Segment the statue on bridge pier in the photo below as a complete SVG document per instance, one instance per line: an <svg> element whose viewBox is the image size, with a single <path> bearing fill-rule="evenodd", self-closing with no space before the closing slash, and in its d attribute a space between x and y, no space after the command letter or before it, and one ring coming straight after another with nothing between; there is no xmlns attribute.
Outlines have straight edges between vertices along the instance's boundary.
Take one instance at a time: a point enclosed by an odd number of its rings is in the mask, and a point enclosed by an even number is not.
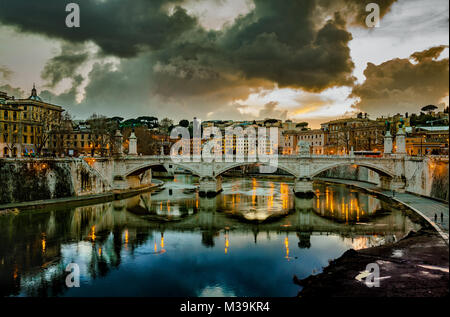
<svg viewBox="0 0 450 317"><path fill-rule="evenodd" d="M392 154L393 145L392 136L390 130L391 129L390 126L391 126L389 121L387 119L385 122L386 131L385 129L384 144L384 153L385 155L389 155Z"/></svg>

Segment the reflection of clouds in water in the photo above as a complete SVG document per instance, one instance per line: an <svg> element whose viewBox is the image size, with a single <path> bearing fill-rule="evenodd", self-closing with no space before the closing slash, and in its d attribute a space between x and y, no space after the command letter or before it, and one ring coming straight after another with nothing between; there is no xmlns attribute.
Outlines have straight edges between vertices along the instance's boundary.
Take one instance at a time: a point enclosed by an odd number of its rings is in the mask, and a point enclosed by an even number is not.
<svg viewBox="0 0 450 317"><path fill-rule="evenodd" d="M355 250L359 250L372 247L378 246L390 241L393 239L389 237L375 236L360 236L362 237L349 238L345 238L343 239L346 244L351 248Z"/></svg>
<svg viewBox="0 0 450 317"><path fill-rule="evenodd" d="M234 297L236 296L232 290L228 290L223 287L218 285L213 285L215 286L208 286L201 290L197 296L200 297Z"/></svg>
<svg viewBox="0 0 450 317"><path fill-rule="evenodd" d="M303 278L327 265L329 260L337 257L350 248L358 249L388 242L405 235L411 226L411 221L399 210L391 210L376 198L335 186L315 186L319 191L320 197L308 200L295 198L288 182L256 180L240 181L233 180L227 183L227 188L251 194L229 195L224 193L213 199L177 199L176 193L166 200L155 202L151 193L125 201L77 208L72 211L44 214L18 215L20 222L7 223L0 218L0 226L5 233L13 225L13 235L3 235L6 256L11 253L9 263L23 256L10 246L16 245L19 240L21 245L34 244L29 235L24 236L21 232L26 229L35 234L40 256L44 251L44 261L49 263L41 275L31 270L29 265L22 263L17 273L22 279L22 285L29 284L28 289L21 287L21 294L34 294L36 288L45 290L59 280L65 266L72 262L80 264L82 288L78 289L60 290L56 294L73 296L294 296L299 288L291 282L293 273ZM275 208L296 211L281 219L266 224L271 229L258 231L262 226L231 218L228 213L215 213L210 211L220 211L224 202L229 205L226 209L242 212L247 219L263 220L268 215L276 214ZM157 210L170 211L171 217L178 214L189 215L195 209L199 213L182 219L170 218L161 228L159 222L154 221ZM131 214L126 207L153 207L152 217ZM390 211L376 217L362 218L381 207L386 207ZM29 250L25 257L34 261L39 268L42 260ZM41 252L42 228L54 228L46 233L46 243ZM341 220L358 220L358 214L367 224L346 223ZM272 200L259 193L272 191L275 196ZM13 264L9 264L11 277L15 273ZM280 228L297 231L280 233ZM59 276L54 269L61 267Z"/></svg>

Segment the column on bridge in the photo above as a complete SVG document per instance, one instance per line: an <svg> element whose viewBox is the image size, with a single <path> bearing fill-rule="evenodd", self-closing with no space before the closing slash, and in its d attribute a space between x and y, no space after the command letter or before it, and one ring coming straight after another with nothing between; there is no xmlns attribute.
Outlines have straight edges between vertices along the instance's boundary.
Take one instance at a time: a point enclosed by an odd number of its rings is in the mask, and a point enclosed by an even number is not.
<svg viewBox="0 0 450 317"><path fill-rule="evenodd" d="M403 127L401 127L400 129L399 127L396 137L396 154L403 155L407 154L406 153L406 135L405 131Z"/></svg>
<svg viewBox="0 0 450 317"><path fill-rule="evenodd" d="M385 135L384 138L384 153L385 155L389 155L392 154L393 145L392 136L389 130L387 130Z"/></svg>
<svg viewBox="0 0 450 317"><path fill-rule="evenodd" d="M133 156L137 155L137 138L133 129L129 138L129 147L128 154Z"/></svg>
<svg viewBox="0 0 450 317"><path fill-rule="evenodd" d="M113 155L116 156L122 156L123 154L123 137L120 131L121 130L116 130L116 132L114 138L114 142Z"/></svg>

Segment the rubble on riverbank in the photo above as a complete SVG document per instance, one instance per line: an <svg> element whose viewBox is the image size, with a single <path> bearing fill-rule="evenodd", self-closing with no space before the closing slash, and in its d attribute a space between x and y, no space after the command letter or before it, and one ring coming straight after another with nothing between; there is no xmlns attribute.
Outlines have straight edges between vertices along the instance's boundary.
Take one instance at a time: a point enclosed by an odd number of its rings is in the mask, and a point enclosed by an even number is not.
<svg viewBox="0 0 450 317"><path fill-rule="evenodd" d="M440 297L449 295L449 248L442 238L432 228L424 228L417 232L412 232L406 237L395 243L356 251L352 249L347 251L339 258L330 262L329 266L325 268L321 274L310 276L300 281L295 275L293 282L303 287L297 296L302 297L324 296L329 297ZM367 287L363 278L360 282L356 277L360 277L370 263L378 264L380 271L379 287Z"/></svg>

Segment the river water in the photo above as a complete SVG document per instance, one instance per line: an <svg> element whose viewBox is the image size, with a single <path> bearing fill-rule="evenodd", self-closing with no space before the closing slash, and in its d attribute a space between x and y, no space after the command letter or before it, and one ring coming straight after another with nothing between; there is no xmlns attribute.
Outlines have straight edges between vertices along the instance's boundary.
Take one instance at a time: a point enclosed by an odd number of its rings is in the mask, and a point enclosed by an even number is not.
<svg viewBox="0 0 450 317"><path fill-rule="evenodd" d="M330 260L338 258L348 249L360 249L398 240L413 230L418 230L420 225L412 221L405 213L374 197L339 185L315 184L316 197L312 199L298 199L292 193L292 180L281 178L223 178L223 193L213 199L199 198L197 193L188 189L195 187L196 177L179 175L172 180L166 180L165 189L159 192L147 193L124 200L74 208L52 208L48 210L28 211L0 216L0 295L5 296L248 296L295 296L302 289L293 283L294 274L301 278L320 273ZM67 287L66 280L69 273L66 269L70 263L75 263L80 273L80 287Z"/></svg>

